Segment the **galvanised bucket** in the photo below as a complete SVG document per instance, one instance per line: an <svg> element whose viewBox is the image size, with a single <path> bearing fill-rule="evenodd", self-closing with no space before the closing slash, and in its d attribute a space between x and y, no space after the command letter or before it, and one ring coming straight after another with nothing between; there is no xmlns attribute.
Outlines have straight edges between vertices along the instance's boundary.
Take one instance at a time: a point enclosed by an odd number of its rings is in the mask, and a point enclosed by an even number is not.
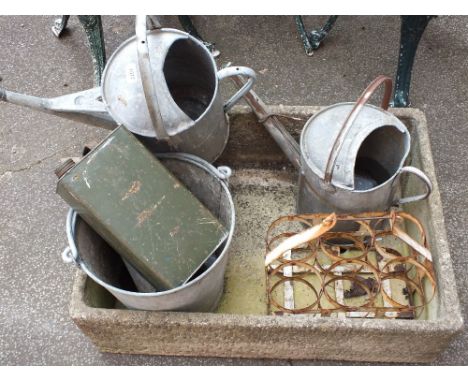
<svg viewBox="0 0 468 382"><path fill-rule="evenodd" d="M126 268L128 267L103 239L99 236L71 209L68 215L66 227L69 246L64 252L63 260L75 263L91 278L106 289L128 308L147 310L196 311L202 312L214 310L217 306L223 291L225 269L228 259L228 252L235 226L235 213L233 201L227 183L231 170L226 167L215 168L207 162L189 154L177 153L167 153L165 154L156 154L159 160L218 218L228 231L228 235L226 240L212 257L205 263L204 267L185 284L176 288L161 292L141 292L137 290L145 290L147 286L134 269L129 268L131 278Z"/></svg>

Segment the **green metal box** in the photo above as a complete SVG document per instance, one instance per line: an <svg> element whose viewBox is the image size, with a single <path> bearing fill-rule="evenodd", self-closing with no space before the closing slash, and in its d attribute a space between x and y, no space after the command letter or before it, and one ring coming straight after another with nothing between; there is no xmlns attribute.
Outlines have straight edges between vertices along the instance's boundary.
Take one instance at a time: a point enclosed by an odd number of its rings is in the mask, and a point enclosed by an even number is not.
<svg viewBox="0 0 468 382"><path fill-rule="evenodd" d="M58 182L57 193L129 263L151 284L159 291L173 288L184 284L222 243L227 235L226 230L214 215L170 173L123 125L113 131L108 137L74 166L65 169Z"/></svg>

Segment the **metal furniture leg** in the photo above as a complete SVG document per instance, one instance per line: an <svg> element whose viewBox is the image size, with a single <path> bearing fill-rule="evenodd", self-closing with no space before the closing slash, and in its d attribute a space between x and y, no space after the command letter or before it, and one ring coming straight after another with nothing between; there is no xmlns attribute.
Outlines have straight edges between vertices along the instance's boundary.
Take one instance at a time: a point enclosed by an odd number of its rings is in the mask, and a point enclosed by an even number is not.
<svg viewBox="0 0 468 382"><path fill-rule="evenodd" d="M190 17L191 16L178 16L179 21L183 29L188 33L194 37L202 42L210 51L215 58L219 56L220 54L219 50L215 49L215 44L210 42L205 41L198 32Z"/></svg>
<svg viewBox="0 0 468 382"><path fill-rule="evenodd" d="M302 16L295 16L295 22L299 33L302 40L305 51L307 55L312 56L314 50L317 50L322 42L326 37L333 27L338 17L339 16L330 16L323 27L317 30L312 30L308 33L303 21Z"/></svg>
<svg viewBox="0 0 468 382"><path fill-rule="evenodd" d="M400 44L398 64L393 101L393 107L409 107L409 94L411 79L412 69L419 42L429 21L436 16L401 16L401 25Z"/></svg>
<svg viewBox="0 0 468 382"><path fill-rule="evenodd" d="M94 69L95 85L99 87L106 60L105 47L101 17L98 15L80 15L78 18L84 29L86 34L89 48L92 56Z"/></svg>
<svg viewBox="0 0 468 382"><path fill-rule="evenodd" d="M106 61L106 57L101 16L97 15L82 15L78 17L84 29L86 34L93 61L95 81L95 85L99 86ZM214 43L208 42L201 37L189 16L178 16L180 22L184 30L202 42L210 51L214 57L218 57L220 53L215 47ZM55 24L52 28L54 34L59 38L63 31L66 27L70 16L68 15L55 20Z"/></svg>
<svg viewBox="0 0 468 382"><path fill-rule="evenodd" d="M54 35L58 38L60 37L67 26L70 16L68 15L63 15L59 18L55 19L54 24L52 27L52 31Z"/></svg>

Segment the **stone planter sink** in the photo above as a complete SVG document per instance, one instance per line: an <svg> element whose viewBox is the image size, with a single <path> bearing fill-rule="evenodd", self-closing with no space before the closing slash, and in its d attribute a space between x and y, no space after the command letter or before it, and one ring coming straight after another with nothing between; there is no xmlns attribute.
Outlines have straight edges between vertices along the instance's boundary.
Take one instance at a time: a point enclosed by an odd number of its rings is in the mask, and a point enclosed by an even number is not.
<svg viewBox="0 0 468 382"><path fill-rule="evenodd" d="M315 317L311 315L291 315L277 316L267 315L267 302L263 261L265 250L264 238L268 226L278 216L294 212L297 175L275 143L247 107L238 106L230 113L231 133L229 144L218 163L232 167L234 171L230 184L235 203L237 224L225 277L224 293L217 311L210 313L160 312L126 310L106 291L78 270L74 281L70 310L71 318L102 352L163 355L295 359L326 359L356 361L397 362L431 362L461 329L463 324L446 235L439 190L437 185L424 114L416 109L395 109L391 111L406 124L412 136L412 149L408 163L423 170L433 182L434 191L428 200L408 205L406 210L420 219L425 227L433 257L438 286L437 294L428 307L424 316L416 320L359 318ZM304 121L284 120L291 133L297 137L303 124L309 116L319 111L321 107L271 106L270 112L301 117ZM402 187L402 194L415 194L414 188L421 186L411 176Z"/></svg>

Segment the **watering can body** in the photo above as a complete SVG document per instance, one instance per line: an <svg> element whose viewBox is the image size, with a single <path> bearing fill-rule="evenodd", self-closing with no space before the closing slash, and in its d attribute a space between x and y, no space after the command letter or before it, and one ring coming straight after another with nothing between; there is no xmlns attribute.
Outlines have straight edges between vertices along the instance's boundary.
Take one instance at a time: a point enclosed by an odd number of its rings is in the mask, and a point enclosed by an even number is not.
<svg viewBox="0 0 468 382"><path fill-rule="evenodd" d="M147 31L146 17L137 17L136 35L121 44L111 57L103 75L102 94L107 109L117 122L123 124L140 136L165 142L175 151L191 153L211 162L215 160L223 151L229 137L229 126L226 113L252 86L255 79L255 73L252 69L244 67L225 68L218 71L213 57L203 43L186 33L175 29L165 28L155 28ZM226 102L222 100L219 83L222 79L233 75L242 75L249 78L247 85Z"/></svg>
<svg viewBox="0 0 468 382"><path fill-rule="evenodd" d="M146 144L163 151L185 152L196 155L210 162L214 161L224 150L229 134L229 125L226 113L252 86L256 77L252 69L244 67L231 67L217 70L216 64L209 50L199 41L188 34L179 30L148 25L146 16L136 16L136 35L123 42L111 56L104 71L101 87L50 99L45 99L0 89L0 100L32 108L47 113L101 127L112 129L122 123ZM249 78L244 88L240 90L225 103L221 98L219 81L234 74Z"/></svg>
<svg viewBox="0 0 468 382"><path fill-rule="evenodd" d="M327 180L327 165L342 125L353 109L356 103L341 103L326 108L309 119L302 132L300 141L301 155L301 169L299 175L299 189L297 201L297 209L299 213L311 213L334 212L346 214L352 214L370 211L384 211L394 206L426 198L430 193L431 185L429 180L419 169L404 165L410 150L411 142L410 135L405 125L391 113L373 105L364 105L358 116L344 138L342 146L335 158L332 176ZM399 199L399 178L404 173L411 173L419 177L427 187L427 192L422 195Z"/></svg>
<svg viewBox="0 0 468 382"><path fill-rule="evenodd" d="M302 131L299 145L291 136L276 116L268 113L265 105L252 90L244 97L256 115L299 173L297 204L297 213L321 213L336 212L342 214L348 214L387 210L394 206L426 199L432 191L431 182L423 172L416 168L404 165L410 150L411 141L409 132L404 124L392 114L387 111L392 90L390 77L379 76L368 86L355 103L342 103L329 106L311 117L306 123ZM410 173L419 178L426 187L425 194L398 198L400 176L405 173ZM385 84L385 92L380 108L367 104L368 99L381 84ZM232 79L239 88L244 84L239 76Z"/></svg>

